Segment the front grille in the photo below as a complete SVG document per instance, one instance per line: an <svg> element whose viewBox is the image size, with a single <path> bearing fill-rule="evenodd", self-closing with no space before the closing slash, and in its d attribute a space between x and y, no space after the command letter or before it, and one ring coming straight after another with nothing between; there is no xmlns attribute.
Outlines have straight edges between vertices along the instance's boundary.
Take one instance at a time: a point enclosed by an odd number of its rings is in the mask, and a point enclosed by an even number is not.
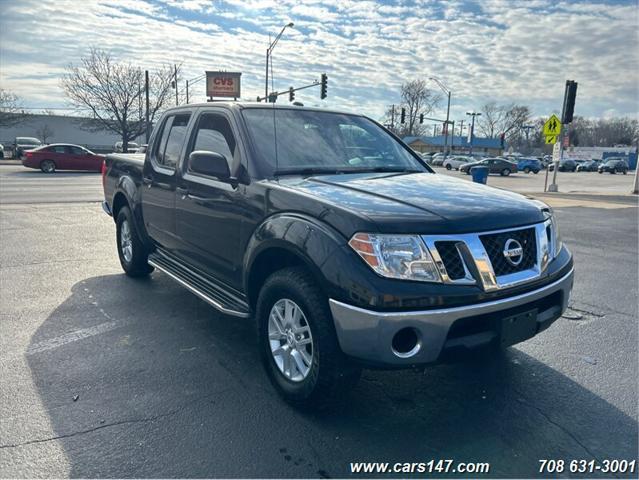
<svg viewBox="0 0 639 480"><path fill-rule="evenodd" d="M535 232L534 228L527 229L517 230L492 234L480 235L480 239L489 257L492 264L494 273L497 277L530 269L536 265L537 251ZM523 257L521 262L517 265L511 265L506 259L503 253L506 243L509 239L513 239L521 244L523 251Z"/></svg>
<svg viewBox="0 0 639 480"><path fill-rule="evenodd" d="M459 280L465 278L465 272L463 262L457 249L455 241L437 241L435 245L444 265L449 278L452 280Z"/></svg>

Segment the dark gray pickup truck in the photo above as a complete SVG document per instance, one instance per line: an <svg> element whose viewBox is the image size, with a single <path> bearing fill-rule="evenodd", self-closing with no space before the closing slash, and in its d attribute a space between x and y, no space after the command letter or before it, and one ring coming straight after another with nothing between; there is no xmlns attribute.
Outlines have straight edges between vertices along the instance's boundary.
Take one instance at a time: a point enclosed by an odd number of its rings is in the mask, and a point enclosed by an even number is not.
<svg viewBox="0 0 639 480"><path fill-rule="evenodd" d="M145 155L108 155L103 168L104 210L116 220L118 256L126 274L136 277L160 270L220 311L234 317L251 317L256 323L264 366L275 387L288 401L299 405L322 406L353 386L362 368L410 367L451 359L470 351L499 349L526 340L551 325L565 310L573 284L573 262L570 252L562 244L552 211L547 205L520 195L434 173L414 152L379 124L363 116L309 108L237 103L209 103L172 108L163 115L153 133Z"/></svg>

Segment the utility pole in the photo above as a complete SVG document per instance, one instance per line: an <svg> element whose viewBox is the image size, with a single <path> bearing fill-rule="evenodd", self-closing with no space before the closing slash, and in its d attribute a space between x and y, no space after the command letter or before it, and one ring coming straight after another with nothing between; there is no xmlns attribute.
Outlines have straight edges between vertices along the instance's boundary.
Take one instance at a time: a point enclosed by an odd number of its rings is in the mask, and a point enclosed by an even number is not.
<svg viewBox="0 0 639 480"><path fill-rule="evenodd" d="M174 78L175 90L175 94L176 106L180 105L179 104L178 95L178 84L177 71L177 67L174 63Z"/></svg>
<svg viewBox="0 0 639 480"><path fill-rule="evenodd" d="M635 175L633 189L631 193L634 194L639 194L639 137L637 140L636 154Z"/></svg>
<svg viewBox="0 0 639 480"><path fill-rule="evenodd" d="M395 134L395 122L394 124L395 116L395 105L393 104L391 108L391 129Z"/></svg>
<svg viewBox="0 0 639 480"><path fill-rule="evenodd" d="M145 92L146 110L145 114L146 140L147 145L149 142L151 130L150 126L149 109L149 74L148 70L145 70Z"/></svg>
<svg viewBox="0 0 639 480"><path fill-rule="evenodd" d="M446 120L444 124L445 126L445 140L444 151L447 156L450 152L448 148L448 127L449 127L451 96L451 90L444 85L438 78L434 77L430 77L429 79L436 82L440 88L447 96L447 111Z"/></svg>

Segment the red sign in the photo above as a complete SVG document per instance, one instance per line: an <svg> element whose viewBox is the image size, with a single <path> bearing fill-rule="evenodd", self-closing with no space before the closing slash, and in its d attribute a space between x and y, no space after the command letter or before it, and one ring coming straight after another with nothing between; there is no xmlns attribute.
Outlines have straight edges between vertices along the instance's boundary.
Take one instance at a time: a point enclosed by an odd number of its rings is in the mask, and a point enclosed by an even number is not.
<svg viewBox="0 0 639 480"><path fill-rule="evenodd" d="M569 137L568 135L565 135L563 139L563 147L565 147L565 148L570 146L570 142Z"/></svg>
<svg viewBox="0 0 639 480"><path fill-rule="evenodd" d="M207 81L207 96L212 97L223 97L240 98L240 81L241 73L237 72L210 72L206 71Z"/></svg>

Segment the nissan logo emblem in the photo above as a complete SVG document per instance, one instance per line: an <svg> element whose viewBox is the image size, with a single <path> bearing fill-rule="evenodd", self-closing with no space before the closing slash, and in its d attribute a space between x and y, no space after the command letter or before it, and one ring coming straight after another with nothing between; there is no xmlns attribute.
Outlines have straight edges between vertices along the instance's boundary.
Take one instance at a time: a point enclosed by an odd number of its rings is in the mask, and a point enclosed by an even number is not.
<svg viewBox="0 0 639 480"><path fill-rule="evenodd" d="M523 258L523 248L521 244L516 240L511 238L506 241L504 247L503 254L507 262L513 266L518 266L522 262Z"/></svg>

